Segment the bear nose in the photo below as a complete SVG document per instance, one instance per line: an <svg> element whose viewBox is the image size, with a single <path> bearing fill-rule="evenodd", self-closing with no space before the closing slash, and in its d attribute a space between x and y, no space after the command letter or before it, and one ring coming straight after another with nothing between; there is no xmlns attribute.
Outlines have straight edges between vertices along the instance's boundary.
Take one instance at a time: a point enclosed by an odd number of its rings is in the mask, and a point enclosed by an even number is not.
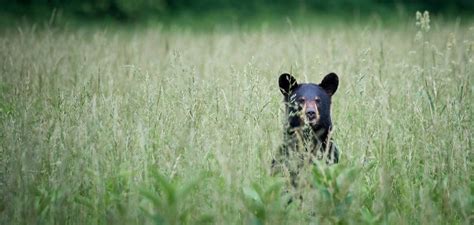
<svg viewBox="0 0 474 225"><path fill-rule="evenodd" d="M316 113L314 109L308 109L306 112L306 114L307 118L311 120L314 119L315 119L316 115Z"/></svg>

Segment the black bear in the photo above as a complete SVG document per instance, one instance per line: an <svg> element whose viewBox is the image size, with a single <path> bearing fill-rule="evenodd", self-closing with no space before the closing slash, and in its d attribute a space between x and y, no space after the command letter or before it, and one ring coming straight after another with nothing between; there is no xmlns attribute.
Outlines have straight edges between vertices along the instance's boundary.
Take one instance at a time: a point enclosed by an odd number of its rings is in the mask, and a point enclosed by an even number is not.
<svg viewBox="0 0 474 225"><path fill-rule="evenodd" d="M284 135L284 142L280 147L278 154L272 162L272 173L276 173L280 172L288 174L291 179L292 186L298 185L296 179L300 169L306 163L313 163L315 159L325 159L327 164L338 163L339 159L339 151L333 143L330 136L331 132L332 124L330 111L331 107L331 98L338 88L339 81L338 77L335 73L331 73L325 76L320 84L308 83L301 83L300 85L292 75L285 73L279 76L279 84L280 90L284 97L284 101L286 110L286 127Z"/></svg>

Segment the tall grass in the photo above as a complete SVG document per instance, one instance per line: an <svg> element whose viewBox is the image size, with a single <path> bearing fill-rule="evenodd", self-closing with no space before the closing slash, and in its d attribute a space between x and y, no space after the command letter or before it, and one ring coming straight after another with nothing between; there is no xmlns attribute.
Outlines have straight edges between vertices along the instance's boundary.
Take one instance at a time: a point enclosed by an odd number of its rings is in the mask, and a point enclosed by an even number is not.
<svg viewBox="0 0 474 225"><path fill-rule="evenodd" d="M267 27L260 30L198 33L185 30L165 31L158 28L132 32L94 29L61 30L24 27L3 32L0 41L0 223L6 224L337 224L473 224L472 152L474 53L474 24L437 23L432 17L431 29L422 31L422 39L416 37L417 29L414 24L393 29L376 26L355 26L324 28L290 26L276 30ZM341 151L340 164L333 166L317 165L306 172L307 185L290 191L283 178L269 176L270 162L282 141L283 113L277 78L281 72L292 72L300 81L318 82L329 72L339 73L341 84L333 99L334 138Z"/></svg>

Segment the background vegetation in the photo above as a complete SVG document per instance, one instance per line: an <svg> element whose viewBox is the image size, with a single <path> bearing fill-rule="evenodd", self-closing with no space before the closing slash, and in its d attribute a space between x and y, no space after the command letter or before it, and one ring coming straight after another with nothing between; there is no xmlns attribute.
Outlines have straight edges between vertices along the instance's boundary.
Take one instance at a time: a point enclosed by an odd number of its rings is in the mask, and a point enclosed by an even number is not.
<svg viewBox="0 0 474 225"><path fill-rule="evenodd" d="M375 15L383 17L397 16L401 18L411 15L417 10L427 10L437 15L464 16L472 16L474 9L474 2L469 0L453 0L449 1L435 0L346 0L333 0L329 1L317 0L301 0L295 1L279 0L148 0L63 0L0 0L2 7L0 13L9 18L21 18L33 20L48 20L52 15L66 20L83 21L115 21L121 23L142 23L150 20L155 22L168 23L178 20L183 20L187 23L193 22L195 18L219 18L220 22L227 21L242 23L255 22L255 19L287 17L305 17L315 15L337 15L337 20L353 21L354 16L363 18ZM60 23L65 21L56 20Z"/></svg>
<svg viewBox="0 0 474 225"><path fill-rule="evenodd" d="M81 14L72 9L89 1L68 5L61 1L24 1L12 3L0 33L0 224L472 224L474 216L474 184L472 177L474 38L474 22L455 11L454 20L407 11L405 18L400 18L395 26L387 26L383 16L358 21L352 11L336 15L356 21L318 20L295 21L290 17L278 26L264 26L269 20L256 20L260 25L252 28L219 26L203 32L176 25L169 29L163 19L142 28L127 26L55 26ZM340 164L328 167L320 163L304 168L302 177L305 181L299 189L288 188L287 177L269 175L270 163L282 140L283 120L282 98L277 85L278 75L289 71L302 81L319 82L326 73L335 72L340 76L340 86L333 98L334 137L341 152ZM64 12L63 20L50 13L46 22L37 22L33 12L39 3ZM15 8L24 11L33 21L19 22ZM209 14L212 24L222 24ZM139 1L136 4L150 4L155 2ZM181 4L198 4L183 0ZM112 4L106 0L94 3ZM164 11L173 12L170 5ZM190 20L202 19L191 15Z"/></svg>

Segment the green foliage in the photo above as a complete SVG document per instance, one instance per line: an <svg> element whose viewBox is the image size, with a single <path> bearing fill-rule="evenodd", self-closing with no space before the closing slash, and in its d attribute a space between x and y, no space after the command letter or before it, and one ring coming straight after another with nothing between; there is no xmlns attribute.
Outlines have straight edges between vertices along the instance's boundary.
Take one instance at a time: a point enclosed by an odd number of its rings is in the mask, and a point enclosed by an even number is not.
<svg viewBox="0 0 474 225"><path fill-rule="evenodd" d="M313 168L313 174L314 186L319 193L316 208L318 215L325 219L329 220L333 224L348 224L353 218L349 211L350 208L353 201L353 194L351 191L353 184L357 179L359 171L357 168L345 168L341 165L337 165L333 166L321 166Z"/></svg>
<svg viewBox="0 0 474 225"><path fill-rule="evenodd" d="M10 116L14 114L14 107L12 103L8 102L8 100L4 98L4 93L7 93L9 89L9 87L0 84L0 120L8 116Z"/></svg>
<svg viewBox="0 0 474 225"><path fill-rule="evenodd" d="M178 182L175 180L170 180L163 176L155 169L150 169L151 175L154 182L152 185L152 191L145 187L141 191L141 195L151 202L151 211L143 207L144 212L153 220L154 224L172 225L185 224L207 224L212 222L212 217L209 215L198 216L196 213L199 205L194 205L187 201L186 200L191 193L195 189L199 182L203 182L204 177L200 176L185 182Z"/></svg>
<svg viewBox="0 0 474 225"><path fill-rule="evenodd" d="M444 1L422 0L392 0L388 1L368 0L334 0L330 1L316 0L302 0L298 1L278 0L260 0L256 1L246 0L202 0L198 1L190 0L138 0L134 1L124 0L49 0L9 1L2 2L4 12L18 17L27 16L34 18L50 19L60 12L66 20L70 16L84 20L96 20L111 19L122 22L145 21L151 18L163 22L172 22L182 16L195 18L212 17L216 16L223 20L236 19L243 21L255 19L263 19L262 15L278 18L299 14L305 15L322 14L338 14L339 19L346 17L370 15L374 13L382 17L390 15L394 16L398 13L411 12L418 10L428 10L432 12L452 14L458 16L462 13L468 15L474 11L474 5L471 1L461 0Z"/></svg>
<svg viewBox="0 0 474 225"><path fill-rule="evenodd" d="M60 190L49 189L44 187L37 187L34 191L34 211L36 211L39 224L40 223L49 223L52 217L51 215L55 213L54 211L58 206L59 202L64 198L64 193Z"/></svg>
<svg viewBox="0 0 474 225"><path fill-rule="evenodd" d="M268 178L260 184L255 182L249 187L244 187L242 191L243 194L242 197L244 204L247 210L252 216L251 220L251 224L257 225L270 224L286 224L287 211L286 210L285 205L289 199L283 195L282 190L283 182L275 179L270 179Z"/></svg>

